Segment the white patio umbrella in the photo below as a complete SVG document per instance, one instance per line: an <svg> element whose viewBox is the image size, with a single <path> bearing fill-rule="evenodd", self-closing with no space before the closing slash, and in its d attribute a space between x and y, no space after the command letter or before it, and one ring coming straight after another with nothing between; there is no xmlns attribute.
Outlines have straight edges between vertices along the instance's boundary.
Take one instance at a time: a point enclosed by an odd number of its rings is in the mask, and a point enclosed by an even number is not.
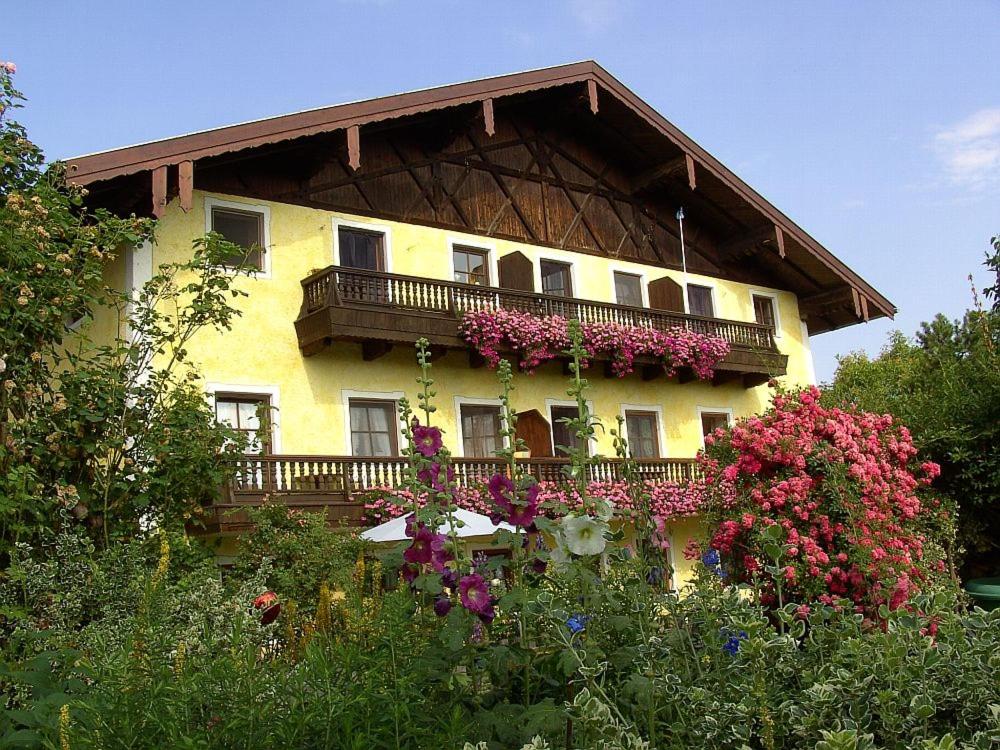
<svg viewBox="0 0 1000 750"><path fill-rule="evenodd" d="M488 516L463 509L456 509L453 514L456 520L463 522L456 530L457 536L461 538L493 536L500 528L514 532L516 528L504 522L495 525ZM407 539L405 531L407 514L391 520L367 530L361 534L362 538L375 542L383 542L402 541ZM438 530L443 533L450 533L446 523Z"/></svg>

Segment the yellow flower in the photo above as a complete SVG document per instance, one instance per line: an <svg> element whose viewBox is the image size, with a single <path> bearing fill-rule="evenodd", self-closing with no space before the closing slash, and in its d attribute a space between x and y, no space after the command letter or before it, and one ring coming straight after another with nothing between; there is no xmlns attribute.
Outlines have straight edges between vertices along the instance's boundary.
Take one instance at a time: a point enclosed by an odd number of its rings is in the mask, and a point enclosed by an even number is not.
<svg viewBox="0 0 1000 750"><path fill-rule="evenodd" d="M178 643L175 655L173 670L175 677L178 677L182 674L184 666L186 654L186 646L183 640Z"/></svg>
<svg viewBox="0 0 1000 750"><path fill-rule="evenodd" d="M63 704L60 709L60 713L58 726L60 745L60 750L71 750L69 738L70 720L71 722L70 712L68 704Z"/></svg>

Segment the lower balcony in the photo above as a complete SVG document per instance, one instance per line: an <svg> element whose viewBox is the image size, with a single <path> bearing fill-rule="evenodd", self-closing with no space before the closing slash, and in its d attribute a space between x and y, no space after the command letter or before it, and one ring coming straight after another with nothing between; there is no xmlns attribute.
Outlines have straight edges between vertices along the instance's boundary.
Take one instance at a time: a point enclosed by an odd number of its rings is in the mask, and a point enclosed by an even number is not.
<svg viewBox="0 0 1000 750"><path fill-rule="evenodd" d="M753 387L785 373L788 359L777 350L771 327L761 324L688 315L669 311L595 302L579 299L333 266L312 274L303 281L303 303L295 326L301 351L307 356L320 352L334 341L361 342L364 359L372 360L386 353L396 344L413 345L420 337L427 338L436 356L448 350L468 350L472 365L483 364L459 334L459 321L467 311L513 310L541 317L555 315L588 323L612 323L668 331L679 328L724 339L730 346L729 354L714 368L713 384L740 381L746 387ZM635 361L644 380L663 376L662 363L650 357ZM687 367L676 374L681 383L695 378ZM610 376L609 362L604 371Z"/></svg>
<svg viewBox="0 0 1000 750"><path fill-rule="evenodd" d="M293 509L323 513L330 524L362 525L364 521L364 493L371 489L402 486L408 465L405 457L372 457L265 455L249 455L234 462L232 479L223 491L219 502L204 509L202 533L229 533L243 531L251 527L248 510L261 505L267 496ZM694 459L646 459L635 462L640 478L658 481L680 482L692 477L695 470ZM452 460L459 486L474 486L487 482L495 473L506 471L506 464L499 458L456 458ZM564 484L568 481L565 472L570 460L564 458L525 458L517 461L537 481ZM612 481L621 478L621 460L603 459L589 466L588 479L592 481Z"/></svg>

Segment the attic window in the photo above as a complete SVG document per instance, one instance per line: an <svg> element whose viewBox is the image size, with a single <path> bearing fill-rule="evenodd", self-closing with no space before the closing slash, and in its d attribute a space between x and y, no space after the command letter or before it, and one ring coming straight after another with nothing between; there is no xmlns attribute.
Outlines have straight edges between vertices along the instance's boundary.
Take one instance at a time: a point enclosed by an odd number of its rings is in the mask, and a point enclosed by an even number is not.
<svg viewBox="0 0 1000 750"><path fill-rule="evenodd" d="M260 212L225 207L213 206L211 210L211 231L218 233L225 239L243 249L246 255L245 262L243 253L234 254L226 257L223 261L223 266L236 267L244 263L248 267L263 271L264 237L264 214Z"/></svg>

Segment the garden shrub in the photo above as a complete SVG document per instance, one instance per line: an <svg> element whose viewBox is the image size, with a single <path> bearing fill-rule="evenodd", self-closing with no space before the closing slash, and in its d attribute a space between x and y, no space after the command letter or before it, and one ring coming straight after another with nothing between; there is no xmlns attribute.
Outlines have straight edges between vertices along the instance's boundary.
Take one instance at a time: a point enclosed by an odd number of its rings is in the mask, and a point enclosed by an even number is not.
<svg viewBox="0 0 1000 750"><path fill-rule="evenodd" d="M739 582L759 582L766 605L797 601L806 608L813 602L828 604L847 599L856 610L872 618L882 604L894 609L908 602L916 591L937 586L946 570L945 551L952 533L951 513L927 488L940 469L931 462L918 463L909 431L890 416L822 406L818 389L811 387L796 393L775 395L773 409L706 438L707 451L700 464L713 491L711 548L723 554L725 568Z"/></svg>

